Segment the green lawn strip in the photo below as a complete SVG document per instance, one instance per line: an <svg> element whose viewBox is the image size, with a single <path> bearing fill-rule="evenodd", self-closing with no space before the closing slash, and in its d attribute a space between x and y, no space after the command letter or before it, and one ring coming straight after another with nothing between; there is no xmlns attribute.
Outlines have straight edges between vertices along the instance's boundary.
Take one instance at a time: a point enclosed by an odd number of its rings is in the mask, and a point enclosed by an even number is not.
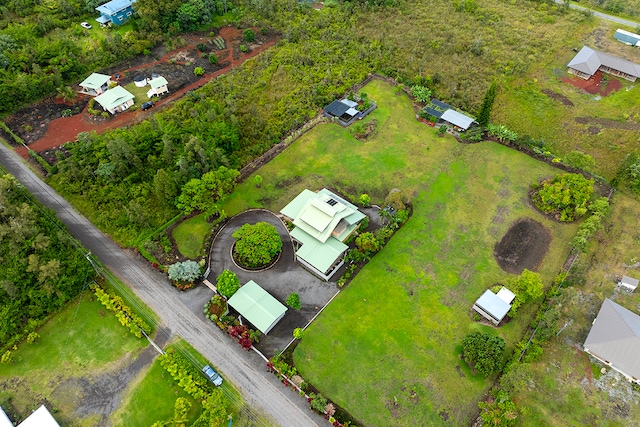
<svg viewBox="0 0 640 427"><path fill-rule="evenodd" d="M622 264L632 265L638 258L637 219L640 215L640 205L636 199L617 192L613 200L612 211L606 233L600 231L594 238L588 254L583 256L588 265L586 273L586 284L582 287L570 287L561 291L569 298L561 304L561 316L555 325L557 330L568 324L557 337L545 345L542 357L537 361L524 364L525 371L532 381L523 382L513 397L521 407L528 408L522 424L526 426L549 425L553 426L576 425L592 425L621 426L631 425L630 421L640 419L640 406L637 401L624 403L620 398L626 396L627 381L610 385L612 396L593 385L600 375L601 364L591 364L588 355L580 350L604 297L611 298L615 287L614 278L627 274L634 276L637 270L626 270ZM616 302L637 313L640 302L640 294L619 292L615 298Z"/></svg>
<svg viewBox="0 0 640 427"><path fill-rule="evenodd" d="M62 310L37 332L41 335L38 342L31 344L24 342L14 353L14 363L7 365L0 364L0 380L9 380L13 378L20 378L24 385L11 391L13 405L23 414L27 415L35 396L43 396L59 410L61 419L80 421L73 413L75 406L75 397L68 393L53 393L57 386L71 377L91 377L114 368L114 364L127 353L138 352L148 344L146 340L136 338L118 322L115 316L107 311L93 296L89 291L84 294Z"/></svg>
<svg viewBox="0 0 640 427"><path fill-rule="evenodd" d="M211 224L207 222L207 215L203 213L188 219L182 222L172 230L172 234L175 241L181 254L187 258L194 259L198 258L202 252L204 239L211 228Z"/></svg>
<svg viewBox="0 0 640 427"><path fill-rule="evenodd" d="M122 406L110 417L112 425L118 425L136 427L147 427L158 421L166 421L172 419L174 412L174 405L177 398L185 398L193 405L186 417L190 421L196 420L202 409L200 403L191 397L177 384L160 364L157 358L151 367L140 374L136 383L131 385L128 394L124 397ZM148 410L140 410L144 408Z"/></svg>

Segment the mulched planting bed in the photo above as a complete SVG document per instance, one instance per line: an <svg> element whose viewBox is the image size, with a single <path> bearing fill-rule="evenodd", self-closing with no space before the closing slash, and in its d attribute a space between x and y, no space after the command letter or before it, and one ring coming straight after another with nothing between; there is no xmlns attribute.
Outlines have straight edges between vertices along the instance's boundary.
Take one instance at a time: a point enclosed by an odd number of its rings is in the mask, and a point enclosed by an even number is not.
<svg viewBox="0 0 640 427"><path fill-rule="evenodd" d="M508 273L519 274L525 269L535 271L543 259L548 249L551 239L551 234L543 225L529 218L522 218L514 223L496 246L494 250L494 257L501 268Z"/></svg>
<svg viewBox="0 0 640 427"><path fill-rule="evenodd" d="M615 91L619 90L622 86L621 82L615 77L608 74L606 80L603 80L603 74L601 71L597 71L592 77L587 80L577 77L566 77L562 79L563 82L574 86L590 94L606 96Z"/></svg>

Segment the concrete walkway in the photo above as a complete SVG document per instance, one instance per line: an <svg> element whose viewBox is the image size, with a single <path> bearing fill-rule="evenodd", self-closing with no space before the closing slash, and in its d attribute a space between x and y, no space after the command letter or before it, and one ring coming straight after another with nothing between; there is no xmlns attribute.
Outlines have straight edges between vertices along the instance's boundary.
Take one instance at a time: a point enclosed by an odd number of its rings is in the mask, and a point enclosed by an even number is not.
<svg viewBox="0 0 640 427"><path fill-rule="evenodd" d="M338 290L334 282L324 282L300 266L294 259L294 252L288 231L280 219L271 212L264 210L251 210L235 216L220 230L213 243L210 253L210 262L211 272L208 277L208 281L215 284L217 276L226 269L235 273L243 284L252 280L265 289L283 304L291 293L295 292L299 294L302 308L298 311L289 308L284 318L267 335L260 338L260 343L256 345L267 357L271 357L286 346L292 339L293 328L304 327L329 300L335 295ZM277 263L267 270L256 272L245 271L237 266L233 261L231 254L231 249L235 241L231 234L246 223L254 224L258 222L268 222L277 228L283 242L283 250Z"/></svg>
<svg viewBox="0 0 640 427"><path fill-rule="evenodd" d="M50 187L39 179L13 150L0 142L0 164L19 181L45 206L52 209L73 235L116 276L134 291L136 295L158 315L161 325L166 325L169 335L177 334L183 338L220 370L224 378L236 387L250 406L282 426L302 427L326 425L322 417L310 411L307 402L289 388L284 388L274 375L267 372L264 361L256 353L243 351L238 344L204 318L202 306L206 294L210 297L212 291L201 285L195 293L178 291L170 285L165 275L151 268L147 262L140 257L119 247L101 232ZM194 314L193 309L183 302L183 298L200 303L198 314ZM198 302L196 297L200 291L203 296Z"/></svg>

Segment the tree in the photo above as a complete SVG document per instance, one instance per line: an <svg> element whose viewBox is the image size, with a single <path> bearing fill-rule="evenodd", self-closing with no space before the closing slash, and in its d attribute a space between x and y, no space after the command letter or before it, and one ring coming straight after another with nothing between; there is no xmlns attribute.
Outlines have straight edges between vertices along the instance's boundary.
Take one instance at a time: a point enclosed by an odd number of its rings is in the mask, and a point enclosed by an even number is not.
<svg viewBox="0 0 640 427"><path fill-rule="evenodd" d="M184 282L186 283L195 281L202 274L200 266L194 261L189 260L184 262L178 262L171 265L168 269L168 275L169 279L175 282Z"/></svg>
<svg viewBox="0 0 640 427"><path fill-rule="evenodd" d="M371 202L370 197L368 194L364 193L360 195L359 200L361 204L365 207L369 207Z"/></svg>
<svg viewBox="0 0 640 427"><path fill-rule="evenodd" d="M494 80L488 89L485 95L481 109L477 119L479 125L484 128L488 126L490 122L491 114L497 91L497 86L495 80Z"/></svg>
<svg viewBox="0 0 640 427"><path fill-rule="evenodd" d="M505 342L502 338L482 332L475 332L468 335L464 338L462 343L463 347L462 355L464 360L474 368L479 373L486 377L501 370L503 365L503 355L505 348Z"/></svg>
<svg viewBox="0 0 640 427"><path fill-rule="evenodd" d="M268 265L282 249L282 241L276 227L266 222L259 222L255 224L245 224L239 229L235 231L232 235L236 240L234 252L237 261L250 268L258 268Z"/></svg>
<svg viewBox="0 0 640 427"><path fill-rule="evenodd" d="M417 102L424 103L430 102L432 93L430 89L424 86L415 85L411 87L411 93L414 98Z"/></svg>
<svg viewBox="0 0 640 427"><path fill-rule="evenodd" d="M515 295L509 314L513 318L516 314L519 307L528 301L541 297L544 292L543 283L540 274L526 269L518 276L508 281L508 287Z"/></svg>
<svg viewBox="0 0 640 427"><path fill-rule="evenodd" d="M217 202L226 195L232 192L235 185L236 178L239 176L239 171L221 166L218 170L205 173L201 179L194 178L187 182L183 187L180 195L177 200L176 206L186 214L189 214L195 210L207 212L215 208Z"/></svg>
<svg viewBox="0 0 640 427"><path fill-rule="evenodd" d="M254 31L251 29L245 29L243 32L243 37L246 42L251 43L255 41L255 31Z"/></svg>
<svg viewBox="0 0 640 427"><path fill-rule="evenodd" d="M259 188L260 188L263 181L263 179L261 175L255 175L253 180L256 187Z"/></svg>
<svg viewBox="0 0 640 427"><path fill-rule="evenodd" d="M593 186L594 180L585 178L582 174L571 174L567 173L558 175L551 180L543 182L541 188L536 192L532 194L532 200L539 209L546 213L555 215L560 221L567 222L573 221L587 213L587 207L594 190Z"/></svg>
<svg viewBox="0 0 640 427"><path fill-rule="evenodd" d="M286 300L286 305L296 310L300 310L301 308L301 304L299 295L296 293L291 293Z"/></svg>
<svg viewBox="0 0 640 427"><path fill-rule="evenodd" d="M217 278L216 286L220 294L228 298L230 298L240 287L240 282L236 274L230 271L225 269Z"/></svg>

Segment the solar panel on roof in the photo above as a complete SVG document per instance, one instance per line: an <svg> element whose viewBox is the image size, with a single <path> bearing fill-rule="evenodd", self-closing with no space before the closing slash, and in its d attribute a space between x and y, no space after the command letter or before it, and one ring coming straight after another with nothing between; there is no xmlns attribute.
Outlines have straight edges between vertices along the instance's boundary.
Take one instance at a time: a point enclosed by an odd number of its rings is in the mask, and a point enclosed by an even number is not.
<svg viewBox="0 0 640 427"><path fill-rule="evenodd" d="M426 113L433 116L437 118L439 118L441 117L443 113L434 109L427 107L424 109Z"/></svg>
<svg viewBox="0 0 640 427"><path fill-rule="evenodd" d="M331 206L335 206L338 202L332 198L331 198L325 202Z"/></svg>
<svg viewBox="0 0 640 427"><path fill-rule="evenodd" d="M436 99L432 99L432 104L440 108L444 109L448 109L452 108L451 106L443 102Z"/></svg>

